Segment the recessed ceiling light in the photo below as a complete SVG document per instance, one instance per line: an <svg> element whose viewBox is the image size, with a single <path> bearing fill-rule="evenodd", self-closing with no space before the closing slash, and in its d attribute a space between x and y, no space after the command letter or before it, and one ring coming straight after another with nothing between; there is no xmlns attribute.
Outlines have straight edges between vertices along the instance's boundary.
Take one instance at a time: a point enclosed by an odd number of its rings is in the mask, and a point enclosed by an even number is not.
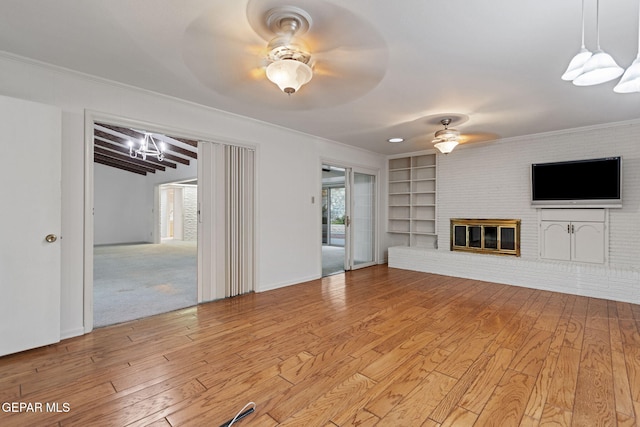
<svg viewBox="0 0 640 427"><path fill-rule="evenodd" d="M404 141L404 138L398 137L388 138L388 142L393 143L399 143Z"/></svg>

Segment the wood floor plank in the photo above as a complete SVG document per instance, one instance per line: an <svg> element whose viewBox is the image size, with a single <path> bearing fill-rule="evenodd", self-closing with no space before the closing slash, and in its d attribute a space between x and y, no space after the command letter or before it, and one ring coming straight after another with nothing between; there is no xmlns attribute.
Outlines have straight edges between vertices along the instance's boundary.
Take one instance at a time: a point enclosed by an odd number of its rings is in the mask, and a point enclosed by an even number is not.
<svg viewBox="0 0 640 427"><path fill-rule="evenodd" d="M525 415L534 420L540 421L544 407L550 392L550 388L557 362L557 358L554 354L550 354L545 358L543 360L543 365L538 375L537 375L535 384L526 406Z"/></svg>
<svg viewBox="0 0 640 427"><path fill-rule="evenodd" d="M613 377L609 333L605 331L588 327L585 331L583 349L580 362L573 414L573 422L579 425L585 425L590 422L596 425L615 425L616 415L614 396L614 382Z"/></svg>
<svg viewBox="0 0 640 427"><path fill-rule="evenodd" d="M454 411L469 412L462 408L457 405L468 389L483 371L491 358L489 354L483 354L477 358L455 384L451 390L428 417L439 423L444 423Z"/></svg>
<svg viewBox="0 0 640 427"><path fill-rule="evenodd" d="M535 378L539 373L548 354L548 349L553 335L551 331L532 329L521 347L516 351L510 367L516 371L524 373Z"/></svg>
<svg viewBox="0 0 640 427"><path fill-rule="evenodd" d="M230 419L247 401L255 401L257 409L237 426L315 425L320 426L464 426L639 425L640 401L640 305L377 266L266 292L245 295L104 328L49 346L0 358L0 404L0 423L3 427L84 425L171 426L216 426ZM50 403L48 412L11 412L11 404ZM67 403L67 412L53 409Z"/></svg>
<svg viewBox="0 0 640 427"><path fill-rule="evenodd" d="M552 405L545 405L541 419L539 425L540 426L568 427L572 426L571 419L572 421L572 412ZM574 424L577 426L579 424Z"/></svg>
<svg viewBox="0 0 640 427"><path fill-rule="evenodd" d="M357 400L360 395L363 394L376 383L362 374L356 373L302 409L280 423L283 426L322 426L327 424L338 413L345 407L350 405L350 402Z"/></svg>
<svg viewBox="0 0 640 427"><path fill-rule="evenodd" d="M514 351L506 348L501 348L495 352L483 370L474 381L459 401L459 405L475 413L480 414L488 400L506 371L513 358Z"/></svg>
<svg viewBox="0 0 640 427"><path fill-rule="evenodd" d="M354 408L365 408L369 412L384 416L413 390L419 384L424 380L443 359L446 355L441 352L436 350L427 355L419 354L414 355L413 358L405 363L378 382L369 392L362 397L361 401L354 405ZM347 410L341 416L335 417L335 421L341 425L351 418L353 414Z"/></svg>
<svg viewBox="0 0 640 427"><path fill-rule="evenodd" d="M430 414L445 397L453 387L456 381L455 379L435 371L430 374L386 415L380 421L381 425L406 426L418 426L428 419Z"/></svg>
<svg viewBox="0 0 640 427"><path fill-rule="evenodd" d="M518 426L524 414L529 397L535 383L535 379L525 374L511 370L507 370L479 417L475 425L480 426L494 426L499 427Z"/></svg>
<svg viewBox="0 0 640 427"><path fill-rule="evenodd" d="M575 400L575 395L580 359L580 351L568 346L562 348L557 358L556 368L553 373L547 399L547 403L568 411L572 411Z"/></svg>

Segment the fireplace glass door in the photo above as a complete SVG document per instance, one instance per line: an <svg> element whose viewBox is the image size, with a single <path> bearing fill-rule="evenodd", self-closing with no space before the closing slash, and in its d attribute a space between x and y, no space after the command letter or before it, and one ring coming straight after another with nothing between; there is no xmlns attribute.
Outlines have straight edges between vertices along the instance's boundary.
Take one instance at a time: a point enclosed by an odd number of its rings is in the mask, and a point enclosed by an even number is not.
<svg viewBox="0 0 640 427"><path fill-rule="evenodd" d="M520 256L520 246L519 242L520 234L520 220L510 219L451 219L451 250L459 251L478 252L495 254Z"/></svg>

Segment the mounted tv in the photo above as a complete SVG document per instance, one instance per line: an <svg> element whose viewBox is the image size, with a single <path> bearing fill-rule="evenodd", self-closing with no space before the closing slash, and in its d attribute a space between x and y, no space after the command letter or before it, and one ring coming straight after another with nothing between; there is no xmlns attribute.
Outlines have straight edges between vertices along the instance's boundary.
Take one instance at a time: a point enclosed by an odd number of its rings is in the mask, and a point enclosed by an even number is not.
<svg viewBox="0 0 640 427"><path fill-rule="evenodd" d="M622 167L621 157L607 157L607 158L532 164L531 173L532 205L541 207L622 207L621 185Z"/></svg>

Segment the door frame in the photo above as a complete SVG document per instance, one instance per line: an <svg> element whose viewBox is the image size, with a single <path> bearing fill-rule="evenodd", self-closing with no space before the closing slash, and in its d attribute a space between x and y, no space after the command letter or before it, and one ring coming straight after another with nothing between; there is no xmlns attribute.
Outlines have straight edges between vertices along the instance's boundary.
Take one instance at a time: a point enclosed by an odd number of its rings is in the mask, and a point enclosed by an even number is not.
<svg viewBox="0 0 640 427"><path fill-rule="evenodd" d="M95 200L94 189L94 122L103 122L119 126L146 129L156 132L200 140L201 138L179 129L138 120L130 119L97 111L85 110L84 118L85 122L85 152L84 185L84 260L83 279L84 291L83 312L84 334L93 331L94 321L94 309L93 305L94 297L94 284L93 280L94 266L93 251L95 238L94 233L94 204ZM153 234L153 241L156 240L158 228L156 216L154 215ZM158 186L154 187L154 209L158 193ZM201 282L197 283L198 293L201 286Z"/></svg>
<svg viewBox="0 0 640 427"><path fill-rule="evenodd" d="M316 241L320 243L319 266L320 276L322 276L322 190L322 169L323 165L332 166L345 169L345 203L346 215L351 219L353 207L352 188L354 172L369 174L375 177L374 191L375 201L374 211L375 215L373 228L374 230L374 257L373 261L369 263L365 263L355 266L353 265L352 228L350 224L346 227L345 240L345 271L348 271L375 265L379 262L379 244L380 240L379 225L380 217L379 213L380 205L380 193L379 189L380 181L380 170L368 167L350 163L339 160L321 157L318 164L319 178L319 189L318 198L320 207L317 211L319 225L318 230L319 234Z"/></svg>

